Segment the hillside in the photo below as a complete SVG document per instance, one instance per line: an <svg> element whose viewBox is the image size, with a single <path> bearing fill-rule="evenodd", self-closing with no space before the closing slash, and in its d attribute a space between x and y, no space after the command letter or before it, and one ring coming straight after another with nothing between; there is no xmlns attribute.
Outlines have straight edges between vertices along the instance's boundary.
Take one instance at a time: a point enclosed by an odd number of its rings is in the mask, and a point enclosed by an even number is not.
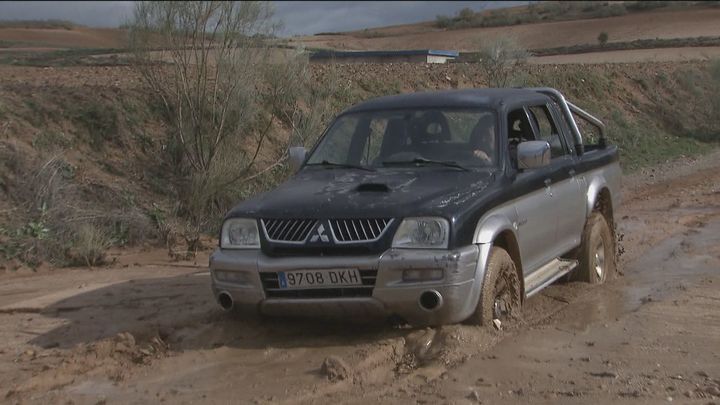
<svg viewBox="0 0 720 405"><path fill-rule="evenodd" d="M450 49L464 51L470 51L477 48L477 42L481 40L490 40L502 35L515 37L520 44L529 49L540 49L597 43L597 37L600 32L608 32L609 42L626 42L639 39L672 38L691 38L705 36L720 36L720 8L714 7L649 11L605 18L552 22L545 22L499 27L455 29L451 30L438 28L431 22L374 29L328 35L318 35L293 38L290 43L303 44L307 47L358 50L427 49Z"/></svg>
<svg viewBox="0 0 720 405"><path fill-rule="evenodd" d="M162 114L141 86L141 80L133 70L125 67L56 67L0 66L0 251L0 266L10 270L25 266L37 267L49 262L59 266L88 264L89 259L100 258L107 247L152 244L165 247L171 256L198 242L184 228L182 217L177 217L176 204L184 179L174 173L167 148L169 133ZM554 86L566 93L572 100L608 122L610 140L620 145L624 170L631 171L682 155L693 155L716 147L719 128L715 118L720 111L720 66L697 63L659 63L576 65L529 65L517 71L516 84ZM410 91L487 86L484 74L474 65L365 64L361 65L310 65L316 87L331 86L333 112L369 97ZM272 187L288 173L284 170L259 177L256 182L245 186L245 196ZM276 146L289 134L287 129L278 128ZM217 212L225 212L235 201L224 201ZM217 224L219 216L207 220Z"/></svg>
<svg viewBox="0 0 720 405"><path fill-rule="evenodd" d="M4 27L0 24L0 52L25 51L33 50L38 51L85 48L102 49L123 48L127 46L127 33L124 29L104 28L92 28L75 26L64 28Z"/></svg>

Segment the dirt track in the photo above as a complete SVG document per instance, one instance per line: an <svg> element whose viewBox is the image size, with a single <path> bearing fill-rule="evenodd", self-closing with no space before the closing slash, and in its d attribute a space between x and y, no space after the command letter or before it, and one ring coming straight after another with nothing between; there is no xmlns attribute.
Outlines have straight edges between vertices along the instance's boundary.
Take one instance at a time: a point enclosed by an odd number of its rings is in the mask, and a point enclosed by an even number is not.
<svg viewBox="0 0 720 405"><path fill-rule="evenodd" d="M623 238L620 271L624 274L601 288L579 283L560 283L527 301L522 325L500 333L462 324L434 329L393 329L386 326L275 320L264 321L236 319L220 311L211 298L205 256L194 262L169 262L162 251L119 253L113 268L59 270L37 274L4 274L0 289L0 403L74 403L217 402L294 403L298 402L399 403L577 403L675 402L705 404L720 399L720 291L720 175L720 152L697 160L687 159L625 178L624 205L616 214ZM327 356L336 356L347 365L347 374L333 382L319 371Z"/></svg>

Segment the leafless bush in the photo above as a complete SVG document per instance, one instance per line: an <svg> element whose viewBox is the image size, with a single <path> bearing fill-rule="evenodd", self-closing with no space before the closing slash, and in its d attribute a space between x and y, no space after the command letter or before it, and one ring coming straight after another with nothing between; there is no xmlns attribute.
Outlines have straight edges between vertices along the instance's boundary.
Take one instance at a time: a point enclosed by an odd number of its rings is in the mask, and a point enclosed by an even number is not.
<svg viewBox="0 0 720 405"><path fill-rule="evenodd" d="M525 63L530 54L527 50L518 44L513 38L507 37L498 37L494 41L480 41L479 51L476 57L476 61L484 72L490 87L506 87L510 85L514 77L517 68Z"/></svg>
<svg viewBox="0 0 720 405"><path fill-rule="evenodd" d="M608 32L603 31L598 35L597 39L601 46L605 46L607 44L609 37L607 33Z"/></svg>
<svg viewBox="0 0 720 405"><path fill-rule="evenodd" d="M130 33L136 67L154 96L158 97L172 128L170 144L175 145L181 157L178 161L181 200L177 212L199 225L206 226L235 199L245 184L284 164L286 151L290 137L284 135L289 130L295 133L303 131L311 111L307 57L301 53L288 54L272 46L271 38L274 27L271 22L272 10L267 2L229 2L203 1L181 2L137 1Z"/></svg>

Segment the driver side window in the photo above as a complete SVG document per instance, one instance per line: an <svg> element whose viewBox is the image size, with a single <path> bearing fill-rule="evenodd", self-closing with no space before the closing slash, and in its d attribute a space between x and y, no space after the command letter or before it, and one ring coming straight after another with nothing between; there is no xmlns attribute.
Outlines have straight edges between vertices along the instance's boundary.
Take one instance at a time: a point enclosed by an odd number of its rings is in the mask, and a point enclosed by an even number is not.
<svg viewBox="0 0 720 405"><path fill-rule="evenodd" d="M522 142L535 140L535 137L531 127L526 113L523 107L510 112L508 115L508 146L511 160L514 167L517 167L517 145Z"/></svg>
<svg viewBox="0 0 720 405"><path fill-rule="evenodd" d="M544 105L528 107L528 112L534 120L538 130L538 139L547 141L549 143L551 150L551 158L554 159L563 156L567 153L565 146L548 108Z"/></svg>

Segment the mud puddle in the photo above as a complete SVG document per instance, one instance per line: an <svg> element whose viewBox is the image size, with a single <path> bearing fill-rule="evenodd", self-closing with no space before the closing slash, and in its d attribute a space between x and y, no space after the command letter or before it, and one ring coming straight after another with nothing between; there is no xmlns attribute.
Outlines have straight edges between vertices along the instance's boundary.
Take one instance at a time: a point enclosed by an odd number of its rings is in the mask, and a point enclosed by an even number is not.
<svg viewBox="0 0 720 405"><path fill-rule="evenodd" d="M635 261L624 266L624 277L611 281L606 288L596 291L589 291L585 297L573 303L572 313L559 322L559 327L567 326L577 330L586 329L590 324L612 320L637 310L644 304L665 299L679 288L685 288L699 278L720 273L720 221L712 221L698 228L691 228L667 239L645 253Z"/></svg>
<svg viewBox="0 0 720 405"><path fill-rule="evenodd" d="M720 357L707 349L720 342L719 294L710 282L719 282L720 178L710 176L716 169L688 169L684 175L635 188L617 216L625 252L619 267L624 275L601 287L578 283L556 283L526 302L522 324L499 331L465 325L451 325L439 328L395 328L385 325L279 319L261 321L222 313L209 294L207 273L194 263L161 263L153 256L149 266L126 263L123 268L92 272L77 270L34 276L31 289L25 278L10 278L0 288L1 305L11 309L0 313L5 328L0 329L0 386L7 387L0 395L9 402L86 403L208 402L213 403L366 403L449 402L520 403L535 402L560 403L584 398L589 402L613 402L636 398L665 401L665 394L691 399L712 398L707 386L720 377ZM671 372L683 375L683 383L670 378ZM13 311L21 304L32 312ZM653 391L652 384L662 387L663 392Z"/></svg>

